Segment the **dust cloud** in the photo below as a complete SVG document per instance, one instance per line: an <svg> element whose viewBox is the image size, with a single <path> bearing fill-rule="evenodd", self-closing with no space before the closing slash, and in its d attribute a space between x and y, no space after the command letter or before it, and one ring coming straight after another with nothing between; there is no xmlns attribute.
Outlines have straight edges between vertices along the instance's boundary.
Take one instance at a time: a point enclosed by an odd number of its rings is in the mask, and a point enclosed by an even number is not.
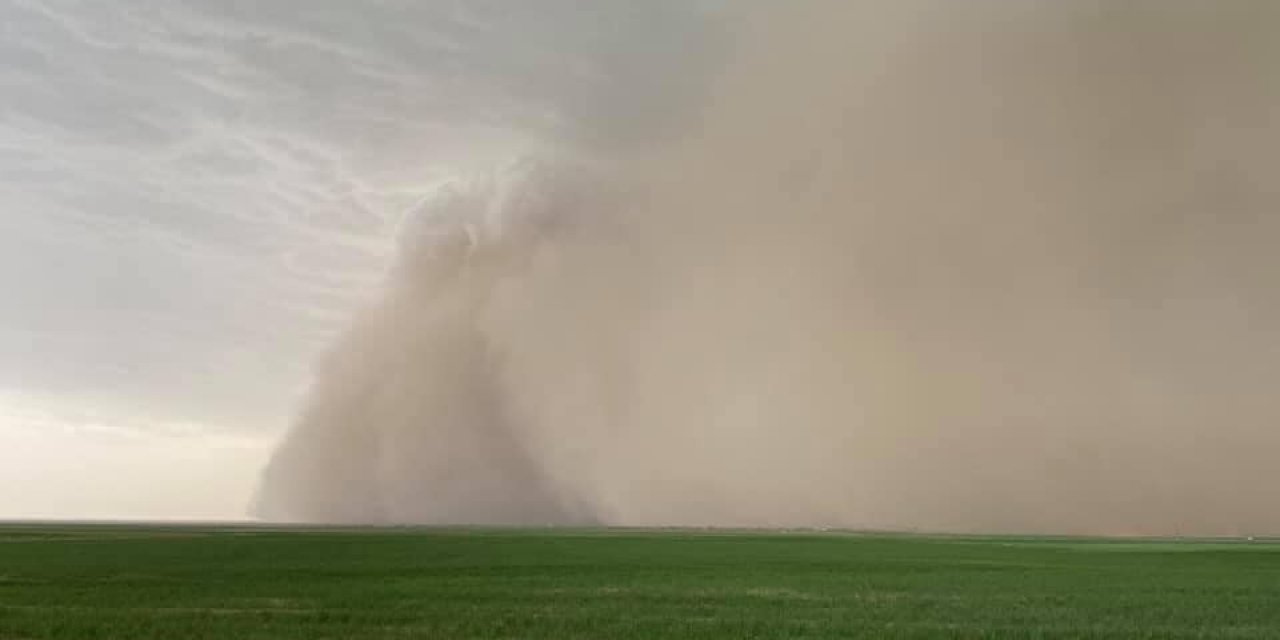
<svg viewBox="0 0 1280 640"><path fill-rule="evenodd" d="M319 369L310 399L264 475L256 509L264 518L335 522L590 523L633 525L824 526L931 530L1127 534L1280 533L1280 288L1280 6L1268 0L1017 1L1013 0L807 0L740 5L735 50L684 137L659 149L524 162L440 190L406 228L403 252L381 303L361 316Z"/></svg>

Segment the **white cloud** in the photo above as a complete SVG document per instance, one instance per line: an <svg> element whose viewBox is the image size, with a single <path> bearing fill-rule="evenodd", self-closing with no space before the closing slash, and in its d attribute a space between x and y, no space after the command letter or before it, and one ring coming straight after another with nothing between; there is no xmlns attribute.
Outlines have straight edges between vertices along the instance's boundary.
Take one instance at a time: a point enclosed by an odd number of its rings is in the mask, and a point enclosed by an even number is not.
<svg viewBox="0 0 1280 640"><path fill-rule="evenodd" d="M54 400L62 409L54 412L41 404L50 400L0 395L0 512L5 518L104 519L243 519L257 476L269 452L270 438L264 435L230 434L196 424L124 424L93 411L69 411L63 398Z"/></svg>

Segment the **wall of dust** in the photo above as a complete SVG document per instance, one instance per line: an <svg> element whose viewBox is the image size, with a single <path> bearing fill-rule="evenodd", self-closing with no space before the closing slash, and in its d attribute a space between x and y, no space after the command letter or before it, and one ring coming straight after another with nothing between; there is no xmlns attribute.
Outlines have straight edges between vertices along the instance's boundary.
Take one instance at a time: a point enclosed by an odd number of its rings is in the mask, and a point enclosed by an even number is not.
<svg viewBox="0 0 1280 640"><path fill-rule="evenodd" d="M1280 145L1280 7L1262 0L1089 2L807 0L740 5L735 52L682 139L642 153L593 154L590 171L564 160L521 166L442 193L421 215L435 231L412 234L384 301L360 319L321 370L312 398L264 477L259 506L264 517L306 520L868 527L903 529L1131 534L1238 533L1280 530L1274 499L1280 415L1280 293L1276 291Z"/></svg>

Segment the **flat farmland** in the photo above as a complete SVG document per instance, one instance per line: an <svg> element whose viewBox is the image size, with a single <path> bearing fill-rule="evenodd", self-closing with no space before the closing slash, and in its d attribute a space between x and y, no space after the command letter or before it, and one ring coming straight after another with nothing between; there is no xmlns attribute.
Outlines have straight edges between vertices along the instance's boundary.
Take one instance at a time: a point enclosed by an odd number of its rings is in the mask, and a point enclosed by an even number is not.
<svg viewBox="0 0 1280 640"><path fill-rule="evenodd" d="M520 638L571 639L654 638L1280 638L1280 545L1269 541L917 536L816 532L407 528L311 529L240 527L11 524L0 526L0 639L168 638L248 639L327 638Z"/></svg>

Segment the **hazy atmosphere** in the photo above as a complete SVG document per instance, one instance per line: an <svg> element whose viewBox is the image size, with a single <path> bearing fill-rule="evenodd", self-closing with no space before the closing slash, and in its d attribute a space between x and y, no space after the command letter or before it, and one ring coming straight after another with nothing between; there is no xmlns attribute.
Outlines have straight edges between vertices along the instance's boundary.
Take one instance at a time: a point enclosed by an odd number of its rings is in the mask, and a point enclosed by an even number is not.
<svg viewBox="0 0 1280 640"><path fill-rule="evenodd" d="M1274 286L1280 235L1280 7L1265 0L1010 1L594 2L265 3L0 1L0 518L246 518L331 522L687 524L1143 534L1280 532L1275 456L1280 447L1280 295Z"/></svg>
<svg viewBox="0 0 1280 640"><path fill-rule="evenodd" d="M109 2L0 0L0 343L0 517L242 517L266 455L292 418L314 361L354 308L377 292L401 215L445 178L502 161L539 140L598 140L650 134L665 105L690 92L698 18L688 2L536 2L378 2L315 1L259 3L183 0Z"/></svg>

